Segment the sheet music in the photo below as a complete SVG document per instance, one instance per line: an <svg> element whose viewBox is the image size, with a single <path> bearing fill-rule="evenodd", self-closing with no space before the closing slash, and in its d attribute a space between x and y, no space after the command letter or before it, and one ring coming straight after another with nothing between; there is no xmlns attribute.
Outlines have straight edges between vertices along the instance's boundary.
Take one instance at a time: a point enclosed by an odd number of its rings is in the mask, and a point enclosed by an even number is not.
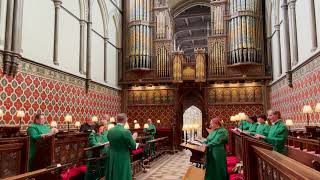
<svg viewBox="0 0 320 180"><path fill-rule="evenodd" d="M188 143L195 145L201 146L203 144L197 141L191 141Z"/></svg>
<svg viewBox="0 0 320 180"><path fill-rule="evenodd" d="M140 143L136 143L136 149L138 149Z"/></svg>

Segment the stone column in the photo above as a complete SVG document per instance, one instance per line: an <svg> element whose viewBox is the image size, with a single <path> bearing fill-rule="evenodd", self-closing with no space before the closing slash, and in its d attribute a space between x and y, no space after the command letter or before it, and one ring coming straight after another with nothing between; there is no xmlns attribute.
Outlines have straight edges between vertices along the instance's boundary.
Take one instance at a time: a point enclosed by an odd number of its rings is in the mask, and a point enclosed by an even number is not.
<svg viewBox="0 0 320 180"><path fill-rule="evenodd" d="M11 50L12 54L11 65L9 75L15 76L17 72L18 66L18 60L22 59L21 58L20 51L21 53L21 46L22 28L22 24L23 4L23 0L14 0L13 22L12 29L12 33Z"/></svg>
<svg viewBox="0 0 320 180"><path fill-rule="evenodd" d="M107 52L108 42L108 38L104 38L104 81L107 82L108 82L107 79L108 81L107 72L108 74L107 69Z"/></svg>
<svg viewBox="0 0 320 180"><path fill-rule="evenodd" d="M54 31L54 47L53 58L53 62L55 65L59 65L59 60L58 62L59 54L58 50L59 46L59 18L60 10L62 2L61 0L53 0L55 8L55 14Z"/></svg>
<svg viewBox="0 0 320 180"><path fill-rule="evenodd" d="M84 45L85 41L85 23L87 23L83 20L78 21L80 22L80 45L79 54L80 52L79 57L79 71L81 74L85 74L85 56L84 58L85 52L85 48L84 50L85 44Z"/></svg>
<svg viewBox="0 0 320 180"><path fill-rule="evenodd" d="M311 28L312 44L312 49L311 49L312 51L316 50L318 46L317 41L317 31L316 22L315 7L314 0L309 0L310 6L310 14L311 24Z"/></svg>
<svg viewBox="0 0 320 180"><path fill-rule="evenodd" d="M7 0L6 15L6 22L5 33L4 52L4 57L3 70L3 74L9 74L11 63L11 54L12 38L13 20L14 1L13 0L9 0L8 2Z"/></svg>
<svg viewBox="0 0 320 180"><path fill-rule="evenodd" d="M278 48L279 49L278 52L279 59L278 64L278 72L279 72L278 76L279 78L282 74L282 65L281 50L280 35L280 24L277 24L274 26L275 30L275 36Z"/></svg>
<svg viewBox="0 0 320 180"><path fill-rule="evenodd" d="M290 7L290 12L294 11L294 13L290 13L291 18L290 19L291 31L290 31L293 38L291 38L292 40L290 45L289 27L288 12L288 7L287 0L283 0L282 2L283 2L281 6L283 14L283 19L284 39L284 51L286 55L286 73L288 85L291 87L292 86L291 67L291 59L295 59L294 61L298 60L297 59L297 51L298 51L297 46L296 35L294 41L294 33L296 34L295 14L295 9ZM295 2L295 0L291 0L290 2ZM294 20L294 24L293 22Z"/></svg>
<svg viewBox="0 0 320 180"><path fill-rule="evenodd" d="M87 31L87 55L86 72L86 90L88 93L91 80L91 44L92 26L92 15L91 8L93 0L87 0L88 4L88 14Z"/></svg>
<svg viewBox="0 0 320 180"><path fill-rule="evenodd" d="M297 33L296 16L296 11L295 6L296 0L290 0L288 1L289 13L289 26L290 42L290 46L291 64L289 65L296 65L298 62L298 52L297 37ZM287 7L286 10L288 9ZM285 33L287 33L286 31ZM288 15L287 16L288 18Z"/></svg>

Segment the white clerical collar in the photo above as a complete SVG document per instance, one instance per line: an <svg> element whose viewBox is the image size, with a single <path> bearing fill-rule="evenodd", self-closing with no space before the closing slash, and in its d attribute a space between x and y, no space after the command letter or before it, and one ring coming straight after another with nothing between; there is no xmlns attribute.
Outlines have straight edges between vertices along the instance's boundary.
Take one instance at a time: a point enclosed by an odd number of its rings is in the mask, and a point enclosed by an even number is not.
<svg viewBox="0 0 320 180"><path fill-rule="evenodd" d="M117 125L121 125L124 126L124 124L122 123L117 123Z"/></svg>

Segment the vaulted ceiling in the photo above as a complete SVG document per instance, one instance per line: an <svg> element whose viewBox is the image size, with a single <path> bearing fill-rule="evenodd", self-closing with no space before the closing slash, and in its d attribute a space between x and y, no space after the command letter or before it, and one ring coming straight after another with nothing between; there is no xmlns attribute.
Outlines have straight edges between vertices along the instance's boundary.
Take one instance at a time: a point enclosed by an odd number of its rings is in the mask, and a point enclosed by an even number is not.
<svg viewBox="0 0 320 180"><path fill-rule="evenodd" d="M174 18L175 24L175 33L176 45L185 52L185 54L188 58L188 56L192 59L194 59L194 48L203 48L207 49L207 45L208 29L210 29L210 8L206 6L197 5L190 8L181 13L176 17Z"/></svg>

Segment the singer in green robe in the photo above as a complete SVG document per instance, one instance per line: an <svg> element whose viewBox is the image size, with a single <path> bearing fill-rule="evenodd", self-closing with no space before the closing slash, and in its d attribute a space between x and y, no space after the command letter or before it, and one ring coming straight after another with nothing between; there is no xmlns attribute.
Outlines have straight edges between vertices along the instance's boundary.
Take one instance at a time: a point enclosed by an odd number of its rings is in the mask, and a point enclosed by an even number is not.
<svg viewBox="0 0 320 180"><path fill-rule="evenodd" d="M211 126L214 130L208 135L207 140L203 142L205 145L207 149L206 154L206 165L205 180L227 180L228 178L227 168L226 153L225 145L228 141L228 131L224 128L222 126L220 122L219 118L215 118L210 122Z"/></svg>
<svg viewBox="0 0 320 180"><path fill-rule="evenodd" d="M34 123L30 124L27 130L28 137L29 135L30 137L29 158L29 172L33 170L33 161L37 152L36 141L42 138L45 138L49 136L51 131L49 127L50 126L44 125L45 119L44 115L42 114L38 114L35 116Z"/></svg>
<svg viewBox="0 0 320 180"><path fill-rule="evenodd" d="M250 126L250 123L249 122L245 120L241 120L239 126L237 127L241 130L249 130Z"/></svg>
<svg viewBox="0 0 320 180"><path fill-rule="evenodd" d="M251 132L251 134L260 134L264 136L267 136L269 132L271 126L269 125L267 121L267 117L264 115L259 115L258 118L258 125L255 132Z"/></svg>
<svg viewBox="0 0 320 180"><path fill-rule="evenodd" d="M107 145L106 147L102 148L100 154L105 156L107 157L103 159L95 162L91 162L87 163L87 170L85 175L85 179L88 180L94 180L102 178L104 175L105 177L106 170L108 166L108 153L109 149ZM107 130L106 132L103 124L99 124L95 126L95 128L94 132L91 132L88 139L88 143L90 147L92 147L99 146L108 142L107 136L104 135L107 134ZM87 152L90 154L88 155L90 158L92 152Z"/></svg>
<svg viewBox="0 0 320 180"><path fill-rule="evenodd" d="M124 114L119 114L117 117L117 122L118 124L113 128L109 130L108 134L108 138L110 143L109 152L108 166L108 170L106 173L106 179L111 180L132 180L131 163L130 158L130 154L131 150L136 149L136 144L135 140L137 136L137 132L132 135L130 131L124 128L124 125L127 121L127 116Z"/></svg>
<svg viewBox="0 0 320 180"><path fill-rule="evenodd" d="M256 130L258 125L257 121L257 117L255 116L249 116L248 119L249 124L250 122L250 126L248 130L249 133L254 133Z"/></svg>
<svg viewBox="0 0 320 180"><path fill-rule="evenodd" d="M144 128L144 132L148 135L152 135L151 136L148 140L148 141L153 140L154 140L156 132L156 128L154 124L153 124L151 119L148 119L148 128ZM151 154L153 156L155 156L155 144L153 143L150 144ZM149 155L149 146L146 146L144 150L146 156Z"/></svg>
<svg viewBox="0 0 320 180"><path fill-rule="evenodd" d="M256 135L256 137L263 139L264 139L264 141L272 145L273 146L273 150L283 154L285 154L287 153L287 149L285 146L285 145L287 141L288 134L288 130L284 122L282 121L280 112L278 111L270 111L270 113L268 116L270 120L271 120L273 125L270 128L269 132L267 136L260 135Z"/></svg>

